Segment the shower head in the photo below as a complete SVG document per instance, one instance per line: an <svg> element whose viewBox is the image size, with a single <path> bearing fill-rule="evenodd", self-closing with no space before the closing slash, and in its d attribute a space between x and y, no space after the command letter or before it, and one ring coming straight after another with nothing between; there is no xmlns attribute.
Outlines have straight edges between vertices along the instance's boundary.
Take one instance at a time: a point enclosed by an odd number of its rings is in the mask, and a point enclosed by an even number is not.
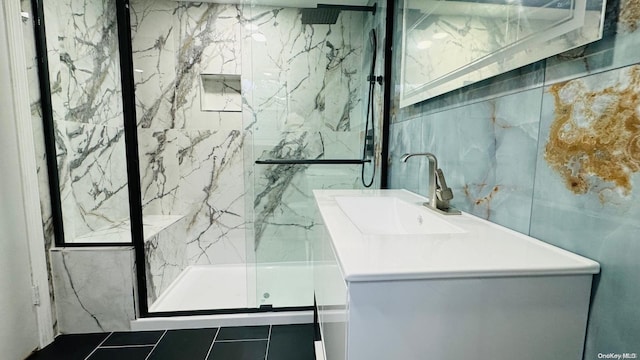
<svg viewBox="0 0 640 360"><path fill-rule="evenodd" d="M341 11L340 9L331 7L332 8L328 8L319 7L317 8L305 8L301 10L302 16L302 25L321 24L335 24L339 15Z"/></svg>
<svg viewBox="0 0 640 360"><path fill-rule="evenodd" d="M377 38L377 34L375 29L371 29L369 33L369 37L371 50L371 65L369 75L367 79L370 84L374 84L376 81L381 83L381 79L378 79L375 75L375 69L377 57L377 44L378 46Z"/></svg>
<svg viewBox="0 0 640 360"><path fill-rule="evenodd" d="M302 24L306 25L319 24L335 24L339 15L340 15L341 11L366 11L375 14L377 8L377 4L370 6L358 6L338 5L318 4L316 8L305 8L301 9L302 19Z"/></svg>
<svg viewBox="0 0 640 360"><path fill-rule="evenodd" d="M377 36L376 31L375 29L371 29L369 33L370 37L370 43L371 47L374 52L377 50Z"/></svg>

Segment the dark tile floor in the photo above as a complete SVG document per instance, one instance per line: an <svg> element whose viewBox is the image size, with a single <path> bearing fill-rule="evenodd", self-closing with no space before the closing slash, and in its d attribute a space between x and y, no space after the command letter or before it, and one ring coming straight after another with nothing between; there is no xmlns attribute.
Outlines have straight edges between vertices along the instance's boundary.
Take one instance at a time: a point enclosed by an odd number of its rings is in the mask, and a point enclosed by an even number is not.
<svg viewBox="0 0 640 360"><path fill-rule="evenodd" d="M93 334L59 335L52 344L30 356L27 360L100 360L104 359L129 360L142 360L146 359L163 360L314 360L314 328L312 324L284 325L195 329L136 332L120 332Z"/></svg>

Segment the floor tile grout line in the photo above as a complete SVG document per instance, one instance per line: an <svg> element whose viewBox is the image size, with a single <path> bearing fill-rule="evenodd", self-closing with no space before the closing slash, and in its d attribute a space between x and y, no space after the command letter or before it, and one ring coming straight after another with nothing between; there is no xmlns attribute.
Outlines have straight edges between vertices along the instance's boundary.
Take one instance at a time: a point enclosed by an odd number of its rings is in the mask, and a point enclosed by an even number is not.
<svg viewBox="0 0 640 360"><path fill-rule="evenodd" d="M223 343L238 342L242 342L261 341L268 341L268 338L254 338L252 339L239 339L221 340L217 340L218 343Z"/></svg>
<svg viewBox="0 0 640 360"><path fill-rule="evenodd" d="M145 358L145 360L148 360L152 353L153 353L157 346L164 337L166 334L168 330L165 330L161 336L155 344L149 353Z"/></svg>
<svg viewBox="0 0 640 360"><path fill-rule="evenodd" d="M221 331L222 327L218 328L212 342L204 359L202 360L207 360L211 352L215 342L218 336Z"/></svg>
<svg viewBox="0 0 640 360"><path fill-rule="evenodd" d="M111 337L114 332L110 332L109 335L108 335L95 347L91 353L86 356L84 360L86 360L93 355L104 342Z"/></svg>
<svg viewBox="0 0 640 360"><path fill-rule="evenodd" d="M100 348L106 348L121 347L125 347L144 346L154 346L159 340L159 339L155 341L156 342L145 344L136 344L116 345L99 345ZM124 333L130 334L137 333L128 331ZM112 332L109 337L112 337L110 336L116 333ZM157 332L163 331L167 331L165 330L160 330Z"/></svg>
<svg viewBox="0 0 640 360"><path fill-rule="evenodd" d="M152 347L156 345L154 344L132 344L128 345L112 345L100 346L100 349L108 349L127 348L146 347Z"/></svg>
<svg viewBox="0 0 640 360"><path fill-rule="evenodd" d="M266 349L265 356L265 360L267 360L268 359L269 349L271 339L272 325L269 325L269 332L268 336Z"/></svg>

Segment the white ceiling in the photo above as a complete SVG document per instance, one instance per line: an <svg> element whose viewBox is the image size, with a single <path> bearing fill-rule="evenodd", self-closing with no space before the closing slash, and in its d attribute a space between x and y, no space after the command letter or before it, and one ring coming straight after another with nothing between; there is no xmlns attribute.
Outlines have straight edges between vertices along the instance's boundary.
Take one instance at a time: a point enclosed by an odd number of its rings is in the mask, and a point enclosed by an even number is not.
<svg viewBox="0 0 640 360"><path fill-rule="evenodd" d="M238 3L246 4L267 6L282 7L307 8L315 8L319 2L320 4L341 5L348 5L367 6L369 1L367 0L197 0L200 2L206 2L226 4L240 4Z"/></svg>

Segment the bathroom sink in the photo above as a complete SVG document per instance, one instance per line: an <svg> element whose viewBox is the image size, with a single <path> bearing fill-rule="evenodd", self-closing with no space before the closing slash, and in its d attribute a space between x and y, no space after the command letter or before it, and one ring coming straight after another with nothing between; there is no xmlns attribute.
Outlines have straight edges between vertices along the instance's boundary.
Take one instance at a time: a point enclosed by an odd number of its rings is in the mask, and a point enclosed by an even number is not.
<svg viewBox="0 0 640 360"><path fill-rule="evenodd" d="M410 203L394 197L364 196L338 196L334 200L349 219L359 230L363 235L411 235L434 234L461 233L465 231L443 219L439 215L424 207L419 203Z"/></svg>
<svg viewBox="0 0 640 360"><path fill-rule="evenodd" d="M418 360L426 357L442 360L472 359L496 360L582 359L593 275L600 271L598 263L467 213L456 216L442 215L421 205L427 198L403 189L355 190L313 190L324 232L313 240L314 291L322 344L326 360Z"/></svg>

